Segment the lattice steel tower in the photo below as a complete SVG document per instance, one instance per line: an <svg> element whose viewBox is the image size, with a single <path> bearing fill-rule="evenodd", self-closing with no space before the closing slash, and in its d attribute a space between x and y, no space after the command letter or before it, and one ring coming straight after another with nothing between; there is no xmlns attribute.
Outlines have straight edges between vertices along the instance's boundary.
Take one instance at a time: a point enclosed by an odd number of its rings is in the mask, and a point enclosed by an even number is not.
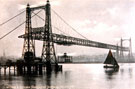
<svg viewBox="0 0 135 89"><path fill-rule="evenodd" d="M35 56L35 45L34 41L32 37L32 32L31 19L31 10L29 4L27 4L26 13L26 18L25 31L25 35L26 37L24 39L23 51L22 55L25 60L26 61L30 59L33 59Z"/></svg>
<svg viewBox="0 0 135 89"><path fill-rule="evenodd" d="M41 59L42 57L42 60L46 62L46 65L48 69L46 70L51 70L51 64L55 63L57 66L57 62L55 52L53 40L52 33L51 18L51 10L50 12L51 8L49 1L50 0L47 0L46 9L45 15L46 15L45 21L44 34L43 45Z"/></svg>

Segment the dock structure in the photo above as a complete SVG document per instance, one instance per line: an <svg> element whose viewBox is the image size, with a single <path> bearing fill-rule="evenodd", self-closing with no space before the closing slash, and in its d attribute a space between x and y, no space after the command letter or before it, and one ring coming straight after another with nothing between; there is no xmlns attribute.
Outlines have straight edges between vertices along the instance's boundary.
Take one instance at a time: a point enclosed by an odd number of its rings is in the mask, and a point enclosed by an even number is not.
<svg viewBox="0 0 135 89"><path fill-rule="evenodd" d="M0 75L3 74L5 74L3 75L9 74L10 75L11 74L11 70L13 70L13 74L16 75L17 74L16 70L16 66L15 62L10 61L12 60L6 60L8 61L4 64L0 63ZM2 72L3 69L3 73Z"/></svg>
<svg viewBox="0 0 135 89"><path fill-rule="evenodd" d="M6 64L1 64L0 62L0 76L2 74L7 75L7 74L11 75L9 74L14 75L43 75L45 71L47 72L49 71L46 71L46 65L44 63L40 62L34 62L30 64L29 64L25 62L23 61L25 60L17 60L16 62L8 61L7 60ZM60 64L57 68L56 65L51 65L52 71L57 71L55 72L60 71L62 71L62 67ZM3 73L2 71L3 69Z"/></svg>

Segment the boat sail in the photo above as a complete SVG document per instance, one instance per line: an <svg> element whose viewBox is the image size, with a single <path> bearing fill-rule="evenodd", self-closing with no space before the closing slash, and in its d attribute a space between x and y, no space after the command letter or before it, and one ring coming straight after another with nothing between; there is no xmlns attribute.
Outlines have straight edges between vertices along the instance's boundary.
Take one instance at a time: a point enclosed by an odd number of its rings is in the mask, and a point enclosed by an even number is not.
<svg viewBox="0 0 135 89"><path fill-rule="evenodd" d="M109 52L105 61L104 60L104 64L107 64L103 67L106 68L119 68L119 66L116 60L113 56L111 50L109 50Z"/></svg>

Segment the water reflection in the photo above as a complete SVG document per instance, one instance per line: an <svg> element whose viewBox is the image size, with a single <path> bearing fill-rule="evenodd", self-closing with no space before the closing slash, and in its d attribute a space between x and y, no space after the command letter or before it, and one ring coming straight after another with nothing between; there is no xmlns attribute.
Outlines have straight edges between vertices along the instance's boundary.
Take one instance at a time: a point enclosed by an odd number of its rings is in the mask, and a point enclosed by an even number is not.
<svg viewBox="0 0 135 89"><path fill-rule="evenodd" d="M46 72L45 79L46 84L45 85L41 85L45 87L45 86L47 87L42 89L57 89L57 87L59 87L61 82L64 82L62 80L62 76L63 76L61 71L57 72L53 72L55 71L47 73Z"/></svg>
<svg viewBox="0 0 135 89"><path fill-rule="evenodd" d="M0 76L0 89L13 89L9 86L9 84L12 84L12 80L13 80L11 76L6 76L5 75L4 76L2 75ZM5 80L8 81L8 83L7 82L5 82ZM8 83L10 83L8 84Z"/></svg>
<svg viewBox="0 0 135 89"><path fill-rule="evenodd" d="M113 79L113 76L115 73L116 75L119 70L119 68L112 68L110 69L105 69L105 74L107 75L107 79L110 79L108 80Z"/></svg>
<svg viewBox="0 0 135 89"><path fill-rule="evenodd" d="M37 89L33 87L37 85L36 84L35 77L27 76L23 76L22 78L24 89L28 88L32 89L30 88L35 89Z"/></svg>
<svg viewBox="0 0 135 89"><path fill-rule="evenodd" d="M46 79L46 89L49 87L51 89L51 80L52 82L51 78L52 76L52 72L48 73L47 72ZM55 74L56 74L56 73L55 72ZM56 77L57 77L57 76L56 75Z"/></svg>
<svg viewBox="0 0 135 89"><path fill-rule="evenodd" d="M120 69L121 74L123 77L124 71L123 67L122 69Z"/></svg>
<svg viewBox="0 0 135 89"><path fill-rule="evenodd" d="M135 64L130 65L124 64L126 65L121 65L119 69L104 69L102 65L103 64L87 64L87 66L82 66L81 64L78 64L74 65L66 65L64 66L64 70L61 72L56 72L46 73L45 71L44 75L34 76L13 76L11 72L11 76L2 74L0 76L0 89L135 89L135 77L133 76L135 72L134 66ZM10 86L13 88L5 88L8 87ZM124 87L122 86L120 85L124 85ZM81 66L83 67L80 67Z"/></svg>
<svg viewBox="0 0 135 89"><path fill-rule="evenodd" d="M54 81L56 84L57 76L59 72L51 72L47 73L49 72L45 73L44 75L38 76L24 76L22 77L23 85L24 86L23 89L54 89L56 85L54 85Z"/></svg>
<svg viewBox="0 0 135 89"><path fill-rule="evenodd" d="M64 74L65 79L66 79L65 83L68 83L70 80L71 75L70 77L70 75L71 71L65 71Z"/></svg>
<svg viewBox="0 0 135 89"><path fill-rule="evenodd" d="M128 69L129 77L132 78L132 73L133 69L131 68Z"/></svg>
<svg viewBox="0 0 135 89"><path fill-rule="evenodd" d="M125 76L123 75L128 74L128 77L131 78L133 77L133 68L129 67L127 68L121 68L120 70L121 76Z"/></svg>

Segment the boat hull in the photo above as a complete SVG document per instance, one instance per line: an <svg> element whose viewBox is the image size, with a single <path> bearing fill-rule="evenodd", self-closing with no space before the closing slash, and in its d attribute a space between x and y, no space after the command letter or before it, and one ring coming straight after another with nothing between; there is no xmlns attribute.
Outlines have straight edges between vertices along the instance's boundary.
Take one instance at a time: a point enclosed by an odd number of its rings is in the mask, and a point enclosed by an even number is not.
<svg viewBox="0 0 135 89"><path fill-rule="evenodd" d="M104 68L119 68L119 66L111 66L105 65Z"/></svg>

